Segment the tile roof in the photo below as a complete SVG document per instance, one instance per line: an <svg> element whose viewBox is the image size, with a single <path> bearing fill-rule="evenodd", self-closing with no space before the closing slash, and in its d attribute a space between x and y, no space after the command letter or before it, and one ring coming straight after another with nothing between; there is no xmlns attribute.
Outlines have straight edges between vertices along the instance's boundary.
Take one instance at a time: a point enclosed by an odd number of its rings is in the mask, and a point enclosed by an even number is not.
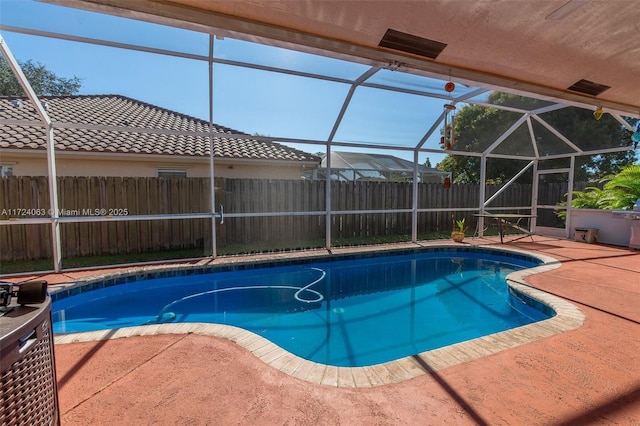
<svg viewBox="0 0 640 426"><path fill-rule="evenodd" d="M178 131L209 132L209 126L207 121L196 118L120 95L75 95L71 96L44 96L39 99L46 105L47 112L54 123L67 123L148 129L155 131L161 130ZM67 151L190 156L209 157L209 144L206 136L152 133L137 131L120 131L74 128L55 128L54 133L56 150ZM275 142L252 139L240 139L232 135L249 135L223 126L214 125L217 135L214 139L214 153L216 157L234 159L277 160L285 161L320 162L320 157ZM40 121L35 109L29 98L21 98L0 96L0 148L46 150L46 140L43 127L9 124L6 120Z"/></svg>

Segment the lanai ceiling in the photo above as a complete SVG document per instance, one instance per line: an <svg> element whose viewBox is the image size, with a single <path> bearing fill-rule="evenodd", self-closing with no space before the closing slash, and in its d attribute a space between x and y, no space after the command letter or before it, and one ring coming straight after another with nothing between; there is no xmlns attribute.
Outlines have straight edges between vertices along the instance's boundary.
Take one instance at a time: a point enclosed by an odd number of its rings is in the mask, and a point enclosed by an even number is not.
<svg viewBox="0 0 640 426"><path fill-rule="evenodd" d="M329 51L338 56L349 55L361 61L399 63L419 72L447 76L455 80L505 89L512 92L533 93L556 99L590 105L636 117L640 117L640 0L603 1L599 0L432 0L418 1L238 0L185 0L163 1L99 0L47 0L54 3L183 26L215 29L214 33L249 39L268 40L272 44L295 44L311 51ZM444 48L433 58L425 58L424 52L408 53L403 50L416 48L415 42L428 48L435 47ZM386 47L380 45L385 34L397 37L394 42L409 43L409 48L392 44ZM579 90L604 89L600 94L585 94ZM579 82L584 83L578 91L568 88ZM399 33L387 34L390 29Z"/></svg>

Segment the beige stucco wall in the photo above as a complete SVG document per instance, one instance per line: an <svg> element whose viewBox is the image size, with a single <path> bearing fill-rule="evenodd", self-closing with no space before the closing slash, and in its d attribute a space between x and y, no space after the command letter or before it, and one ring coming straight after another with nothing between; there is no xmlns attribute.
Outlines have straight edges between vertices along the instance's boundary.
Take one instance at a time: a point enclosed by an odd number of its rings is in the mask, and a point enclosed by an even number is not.
<svg viewBox="0 0 640 426"><path fill-rule="evenodd" d="M130 177L134 176L149 177L156 177L158 168L187 169L187 177L209 177L209 159L196 158L128 155L121 155L74 153L61 153L56 155L57 176L111 176ZM215 161L215 173L216 177L239 178L275 179L299 179L305 169L303 164L271 161L227 160L220 159ZM0 164L12 167L14 176L43 176L48 174L46 158L43 152L31 153L23 153L12 151L0 150Z"/></svg>

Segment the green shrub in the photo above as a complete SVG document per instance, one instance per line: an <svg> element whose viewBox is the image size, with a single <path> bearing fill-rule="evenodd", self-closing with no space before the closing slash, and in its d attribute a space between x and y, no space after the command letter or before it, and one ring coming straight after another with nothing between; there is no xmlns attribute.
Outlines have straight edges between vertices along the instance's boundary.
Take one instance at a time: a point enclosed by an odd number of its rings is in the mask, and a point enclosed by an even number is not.
<svg viewBox="0 0 640 426"><path fill-rule="evenodd" d="M598 204L601 209L619 210L622 209L632 209L634 204L640 197L640 164L635 164L626 167L617 174L609 179L605 179L606 182L603 189L603 193Z"/></svg>
<svg viewBox="0 0 640 426"><path fill-rule="evenodd" d="M621 210L632 209L634 204L640 197L640 163L628 166L621 170L618 174L602 179L604 185L602 189L595 187L588 187L583 191L574 191L571 207L576 208L614 210ZM562 217L566 217L566 212L562 211L557 214ZM558 205L566 205L566 203L561 203Z"/></svg>

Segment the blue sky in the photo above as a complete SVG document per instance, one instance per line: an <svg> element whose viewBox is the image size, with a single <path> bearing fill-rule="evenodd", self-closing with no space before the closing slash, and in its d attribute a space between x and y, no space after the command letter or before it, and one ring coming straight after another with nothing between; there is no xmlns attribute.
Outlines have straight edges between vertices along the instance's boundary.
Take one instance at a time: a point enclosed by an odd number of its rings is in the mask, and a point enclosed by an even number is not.
<svg viewBox="0 0 640 426"><path fill-rule="evenodd" d="M78 76L83 80L80 94L119 94L208 120L208 63L203 61L21 34L2 30L2 36L18 61L32 60L40 63L60 77ZM277 137L324 140L328 138L350 86L346 84L306 78L216 63L214 67L214 122L245 132ZM206 56L208 48L208 35L25 0L0 0L0 23L9 25L144 46ZM345 142L383 144L402 147L411 147L416 145L442 111L443 101L396 92L360 87L356 91L334 140ZM327 75L338 78L355 79L369 68L363 65L224 38L215 42L214 52L216 57ZM411 88L424 86L425 79L384 69L374 76L373 82ZM434 165L445 156L438 154L420 154L421 163L428 156ZM311 145L295 145L308 152L324 151L324 147ZM438 133L427 142L428 148L438 148ZM393 155L412 159L412 153L394 150ZM359 150L341 147L337 150Z"/></svg>

